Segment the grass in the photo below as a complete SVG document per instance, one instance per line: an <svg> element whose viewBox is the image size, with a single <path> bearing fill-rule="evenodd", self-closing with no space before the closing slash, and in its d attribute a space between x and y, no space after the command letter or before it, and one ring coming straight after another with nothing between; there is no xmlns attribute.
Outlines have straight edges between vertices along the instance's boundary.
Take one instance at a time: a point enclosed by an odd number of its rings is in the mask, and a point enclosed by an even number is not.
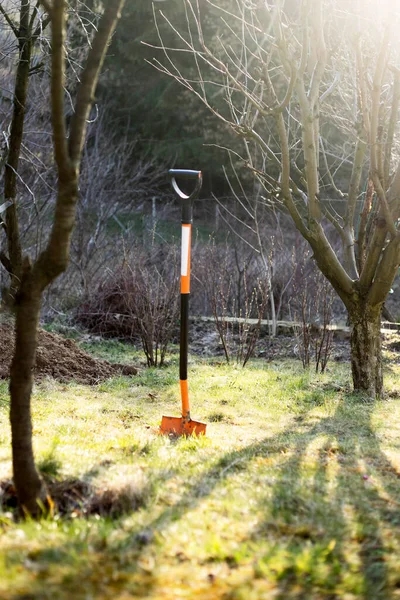
<svg viewBox="0 0 400 600"><path fill-rule="evenodd" d="M36 386L33 405L35 452L41 470L59 479L80 478L112 494L121 489L122 509L112 518L97 515L81 519L78 511L67 518L13 523L10 513L0 513L0 598L5 600L102 599L125 600L137 598L168 600L187 598L218 600L305 599L379 599L400 598L400 503L398 491L400 472L400 407L398 399L399 366L392 364L386 376L388 399L375 403L364 402L350 393L348 365L332 365L326 375L305 374L297 362L254 362L244 369L193 361L189 369L193 419L207 421L207 437L173 440L154 434L163 414L179 415L179 403L176 360L173 356L167 369L145 369L135 378L114 378L95 387L59 384L49 379ZM0 384L0 480L11 476L7 389L4 383Z"/></svg>
<svg viewBox="0 0 400 600"><path fill-rule="evenodd" d="M92 354L97 358L114 363L129 364L145 364L143 351L142 351L140 346L136 347L132 345L113 339L105 339L99 340L98 336L93 338L89 338L89 341L80 341L79 345L84 350Z"/></svg>

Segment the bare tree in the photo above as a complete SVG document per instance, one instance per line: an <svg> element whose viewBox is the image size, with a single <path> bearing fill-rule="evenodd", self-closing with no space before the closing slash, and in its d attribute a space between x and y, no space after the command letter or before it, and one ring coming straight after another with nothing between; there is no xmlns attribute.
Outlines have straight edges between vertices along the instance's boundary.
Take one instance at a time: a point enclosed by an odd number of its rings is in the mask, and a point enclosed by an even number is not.
<svg viewBox="0 0 400 600"><path fill-rule="evenodd" d="M6 167L10 173L5 195L8 205L6 215L6 230L8 246L8 255L2 255L3 263L12 275L11 292L15 296L16 336L15 352L11 367L10 391L11 399L10 415L12 436L13 473L19 501L25 512L35 516L47 502L47 491L35 467L32 443L32 428L30 406L33 379L32 374L36 351L38 326L43 290L66 269L69 257L71 238L75 220L78 195L79 170L88 118L98 77L108 44L123 6L123 0L109 0L106 4L89 48L85 65L80 74L69 129L67 131L65 98L66 62L65 49L67 0L41 0L40 4L31 4L29 0L21 0L19 26L15 24L12 17L2 7L1 12L17 38L19 51L14 99L14 109L9 148ZM32 45L46 23L51 23L51 74L50 97L54 152L57 174L57 195L52 226L47 244L35 261L23 254L18 223L15 180L17 176L25 113L29 71L31 64Z"/></svg>
<svg viewBox="0 0 400 600"><path fill-rule="evenodd" d="M297 228L310 245L318 267L330 282L346 306L351 324L351 360L354 388L372 397L380 396L383 387L380 328L382 307L400 263L400 164L393 166L396 155L396 130L400 93L400 72L393 62L397 60L388 27L381 35L381 43L377 42L377 27L371 18L368 24L368 39L362 32L358 15L345 14L343 0L304 0L295 7L292 16L285 14L282 2L236 0L232 3L191 0L184 0L187 12L187 31L180 31L169 21L177 36L179 52L167 49L160 35L162 58L153 60L156 68L180 82L208 107L210 111L243 141L243 161L263 186L267 197L280 205L291 217ZM192 55L195 75L186 76L180 62L182 51ZM203 26L219 20L217 35L208 43ZM327 223L333 224L336 237L341 241L341 251L334 251L334 239L328 232ZM203 19L205 9L214 17Z"/></svg>

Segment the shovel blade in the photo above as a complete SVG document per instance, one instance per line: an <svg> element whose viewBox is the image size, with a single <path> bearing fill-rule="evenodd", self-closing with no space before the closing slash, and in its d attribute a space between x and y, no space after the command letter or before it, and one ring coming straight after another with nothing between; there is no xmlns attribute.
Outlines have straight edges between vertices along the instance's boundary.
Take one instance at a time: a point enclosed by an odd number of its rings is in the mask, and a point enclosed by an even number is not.
<svg viewBox="0 0 400 600"><path fill-rule="evenodd" d="M163 416L162 421L160 428L160 433L166 435L180 436L201 435L206 435L206 424L192 420L187 421L181 417L177 417Z"/></svg>

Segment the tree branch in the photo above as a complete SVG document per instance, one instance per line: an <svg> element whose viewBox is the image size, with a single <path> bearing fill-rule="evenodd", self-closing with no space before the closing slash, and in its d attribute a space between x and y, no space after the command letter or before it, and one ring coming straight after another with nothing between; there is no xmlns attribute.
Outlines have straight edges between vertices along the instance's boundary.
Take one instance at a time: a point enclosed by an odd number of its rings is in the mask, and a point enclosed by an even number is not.
<svg viewBox="0 0 400 600"><path fill-rule="evenodd" d="M52 14L53 7L50 1L48 0L40 0L40 3L49 15L51 16Z"/></svg>
<svg viewBox="0 0 400 600"><path fill-rule="evenodd" d="M4 17L7 23L17 39L19 38L19 30L18 26L11 18L8 14L3 7L1 3L0 4L0 12Z"/></svg>
<svg viewBox="0 0 400 600"><path fill-rule="evenodd" d="M297 228L307 240L309 236L309 232L306 225L303 220L294 203L290 186L290 156L287 133L282 113L279 113L276 118L281 148L281 187L283 195L283 201L294 221Z"/></svg>
<svg viewBox="0 0 400 600"><path fill-rule="evenodd" d="M9 259L12 265L13 280L11 285L14 289L18 286L22 265L22 251L16 201L17 191L16 180L20 157L23 135L30 65L31 61L32 45L29 29L29 10L30 6L28 0L21 0L20 7L20 18L18 32L18 59L14 90L13 111L10 132L6 165L4 173L4 199L10 202L5 215L8 250Z"/></svg>
<svg viewBox="0 0 400 600"><path fill-rule="evenodd" d="M0 251L0 261L3 266L7 271L7 272L11 274L13 273L11 261L3 251Z"/></svg>
<svg viewBox="0 0 400 600"><path fill-rule="evenodd" d="M363 295L370 287L374 278L375 274L381 255L382 251L387 235L387 228L384 222L382 224L382 217L376 216L376 227L369 244L364 265L360 275L360 290Z"/></svg>
<svg viewBox="0 0 400 600"><path fill-rule="evenodd" d="M367 147L367 143L365 137L365 133L361 132L357 139L351 177L349 186L347 206L346 207L345 223L349 226L353 226L357 200L359 193L364 160Z"/></svg>
<svg viewBox="0 0 400 600"><path fill-rule="evenodd" d="M387 57L389 42L389 35L386 31L381 47L376 66L372 88L372 98L370 129L370 147L371 161L370 172L386 223L386 225L392 237L396 236L397 230L389 208L383 184L384 179L383 164L381 158L382 148L379 142L379 134L378 136L379 123L380 101L383 78L387 64Z"/></svg>
<svg viewBox="0 0 400 600"><path fill-rule="evenodd" d="M51 16L49 13L46 18L42 21L39 21L39 22L33 34L32 32L32 37L33 41L36 41L39 36L40 36L50 23L51 21Z"/></svg>
<svg viewBox="0 0 400 600"><path fill-rule="evenodd" d="M385 249L376 271L375 277L367 297L369 303L373 306L380 304L384 302L391 288L392 284L400 263L399 249L400 247L400 235L397 235L396 238L392 239Z"/></svg>
<svg viewBox="0 0 400 600"><path fill-rule="evenodd" d="M83 71L75 105L75 112L71 126L71 131L68 147L66 141L63 108L65 58L63 52L63 44L65 12L65 0L54 0L52 15L53 62L52 69L53 130L57 165L59 174L58 193L53 224L48 245L35 262L32 274L33 279L42 290L66 268L69 256L71 236L75 220L78 191L78 172L86 130L87 120L93 99L93 95L109 40L115 27L125 0L109 0L102 16L88 56L86 65Z"/></svg>
<svg viewBox="0 0 400 600"><path fill-rule="evenodd" d="M319 221L321 214L318 198L319 194L318 177L318 168L317 149L315 145L314 129L313 125L314 115L305 91L304 80L298 80L297 88L297 92L299 100L301 115L302 135L303 149L306 177L309 206L309 213L310 219Z"/></svg>
<svg viewBox="0 0 400 600"><path fill-rule="evenodd" d="M86 65L83 71L75 105L75 111L72 119L68 146L69 156L73 163L76 163L80 156L85 138L87 121L94 98L94 94L99 74L107 49L107 44L114 30L121 11L123 6L124 0L109 0L101 17L96 34L89 52Z"/></svg>
<svg viewBox="0 0 400 600"><path fill-rule="evenodd" d="M363 205L358 230L358 237L357 241L358 247L358 269L360 273L363 271L365 263L366 257L366 233L368 217L370 214L374 193L374 188L372 180L369 178L367 183L367 187L365 192Z"/></svg>
<svg viewBox="0 0 400 600"><path fill-rule="evenodd" d="M66 0L54 0L53 7L51 13L52 37L52 54L51 77L51 108L55 158L60 179L68 179L70 170L70 164L67 147L66 136L66 129L64 109L65 67L64 42L65 44L65 20Z"/></svg>
<svg viewBox="0 0 400 600"><path fill-rule="evenodd" d="M315 53L317 57L312 76L308 95L311 108L313 109L319 97L319 91L322 78L326 66L327 56L324 34L322 12L323 3L318 0L313 0L312 5L313 35L310 41L315 44Z"/></svg>
<svg viewBox="0 0 400 600"><path fill-rule="evenodd" d="M317 264L321 271L327 278L343 301L348 307L356 291L353 282L339 261L320 224L314 221L310 226L310 234L308 240L314 252L314 257Z"/></svg>
<svg viewBox="0 0 400 600"><path fill-rule="evenodd" d="M395 130L398 120L398 113L400 98L400 70L392 68L394 74L394 78L391 110L387 132L384 156L384 189L387 189L389 184L390 168L394 136Z"/></svg>

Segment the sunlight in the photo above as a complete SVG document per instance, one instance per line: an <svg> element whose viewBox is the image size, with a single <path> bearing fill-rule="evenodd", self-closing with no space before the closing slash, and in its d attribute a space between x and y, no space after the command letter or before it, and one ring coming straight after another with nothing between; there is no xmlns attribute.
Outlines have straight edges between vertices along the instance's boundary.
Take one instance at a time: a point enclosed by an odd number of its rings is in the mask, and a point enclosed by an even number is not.
<svg viewBox="0 0 400 600"><path fill-rule="evenodd" d="M398 0L356 0L353 2L339 0L343 10L351 14L357 15L360 20L365 20L378 22L384 22L395 17L400 17L400 9Z"/></svg>

